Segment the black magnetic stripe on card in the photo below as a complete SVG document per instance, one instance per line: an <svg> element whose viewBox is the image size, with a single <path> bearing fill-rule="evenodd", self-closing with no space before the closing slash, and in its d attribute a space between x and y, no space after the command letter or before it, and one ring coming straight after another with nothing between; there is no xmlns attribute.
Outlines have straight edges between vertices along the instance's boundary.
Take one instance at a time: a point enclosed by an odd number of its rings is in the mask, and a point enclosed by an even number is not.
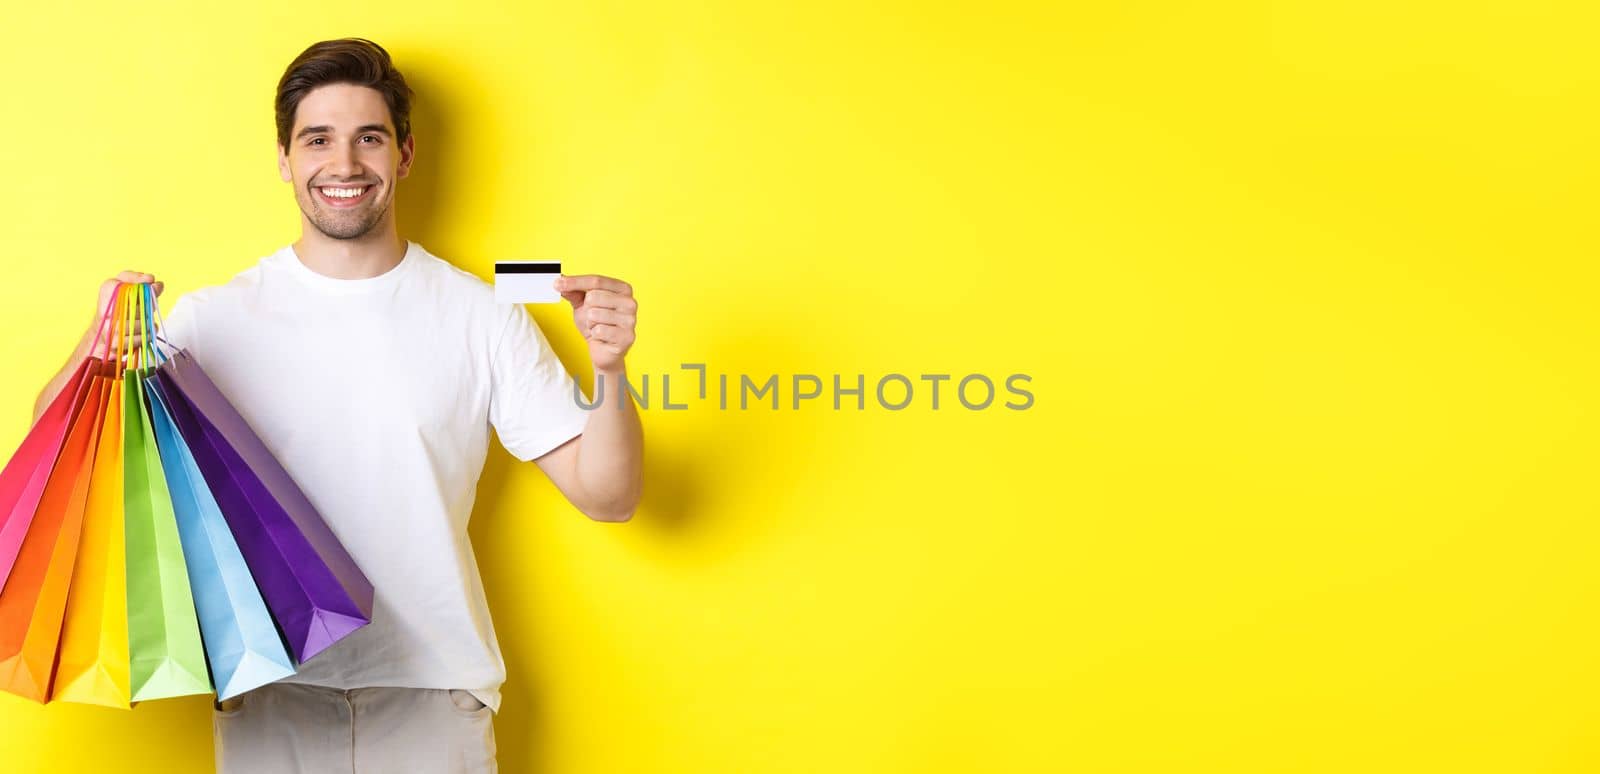
<svg viewBox="0 0 1600 774"><path fill-rule="evenodd" d="M560 265L556 263L533 263L529 264L513 263L502 263L496 262L494 270L496 274L537 274L560 273Z"/></svg>

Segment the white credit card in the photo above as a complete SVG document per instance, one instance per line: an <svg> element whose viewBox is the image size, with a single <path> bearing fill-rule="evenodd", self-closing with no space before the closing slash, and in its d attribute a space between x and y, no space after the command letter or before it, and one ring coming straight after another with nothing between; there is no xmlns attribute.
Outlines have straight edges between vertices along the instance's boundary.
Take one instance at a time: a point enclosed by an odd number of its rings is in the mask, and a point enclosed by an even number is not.
<svg viewBox="0 0 1600 774"><path fill-rule="evenodd" d="M561 273L561 262L557 260L504 260L495 262L495 297L497 303L554 303L563 300L554 286L554 282Z"/></svg>

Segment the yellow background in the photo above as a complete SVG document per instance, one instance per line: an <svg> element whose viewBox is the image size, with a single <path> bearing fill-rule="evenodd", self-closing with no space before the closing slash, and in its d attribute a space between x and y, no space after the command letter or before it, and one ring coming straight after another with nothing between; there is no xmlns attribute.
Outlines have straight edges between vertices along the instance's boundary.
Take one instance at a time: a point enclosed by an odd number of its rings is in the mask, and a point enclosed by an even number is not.
<svg viewBox="0 0 1600 774"><path fill-rule="evenodd" d="M2 275L0 438L6 454L23 435L33 397L88 321L97 282L123 268L156 272L176 294L223 281L298 235L298 212L273 163L272 91L287 61L314 40L360 34L388 46L416 91L417 174L400 186L401 233L482 277L496 258L549 258L632 282L641 305L631 371L658 377L692 361L731 375L938 373L1031 374L1034 408L966 411L945 391L935 412L922 390L909 410L833 411L827 398L795 409L645 411L649 492L631 524L594 524L565 503L538 471L494 448L472 527L511 675L497 727L503 770L515 772L1572 772L1600 770L1596 441L1596 18L1587 3L1297 2L970 3L417 3L278 3L221 11L214 5L33 4L9 10L0 28ZM0 770L208 772L212 747L206 698L152 702L128 712L0 699ZM570 368L591 382L566 306L534 308Z"/></svg>

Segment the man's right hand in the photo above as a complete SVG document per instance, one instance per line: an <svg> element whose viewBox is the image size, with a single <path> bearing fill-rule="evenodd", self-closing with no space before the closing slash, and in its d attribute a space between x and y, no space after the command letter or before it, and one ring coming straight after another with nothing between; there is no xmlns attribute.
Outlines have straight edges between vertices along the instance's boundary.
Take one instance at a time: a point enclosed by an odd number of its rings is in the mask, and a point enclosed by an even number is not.
<svg viewBox="0 0 1600 774"><path fill-rule="evenodd" d="M134 271L124 271L102 283L89 328L82 338L77 348L58 372L42 389L35 402L33 417L35 423L70 380L80 361L92 355L110 357L114 356L116 342L110 340L110 323L103 331L101 327L101 315L106 312L120 283L152 283L152 290L158 297L163 288L162 283L156 282L153 275ZM137 332L130 332L125 336L124 353L142 344L142 335ZM125 367L129 356L123 357Z"/></svg>
<svg viewBox="0 0 1600 774"><path fill-rule="evenodd" d="M110 327L109 323L102 331L101 324L101 316L112 301L118 285L122 283L138 284L152 283L154 293L158 298L164 288L163 283L156 281L154 275L129 270L124 271L102 283L99 293L97 306L94 311L89 329L85 334L84 341L92 346L97 338L103 341L109 336ZM131 349L142 345L143 340L141 331L132 331L125 337L124 349ZM113 349L116 342L112 342Z"/></svg>

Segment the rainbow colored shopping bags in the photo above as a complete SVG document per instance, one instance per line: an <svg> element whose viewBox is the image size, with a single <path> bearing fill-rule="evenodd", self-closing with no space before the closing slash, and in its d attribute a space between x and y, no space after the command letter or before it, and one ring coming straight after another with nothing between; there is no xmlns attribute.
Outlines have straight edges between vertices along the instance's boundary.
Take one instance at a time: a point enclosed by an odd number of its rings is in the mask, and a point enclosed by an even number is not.
<svg viewBox="0 0 1600 774"><path fill-rule="evenodd" d="M102 313L91 351L0 472L0 690L40 701L71 701L125 708L143 700L215 692L225 698L291 675L297 666L371 620L373 586L304 494L188 352L166 347L153 291L148 285L121 285Z"/></svg>

